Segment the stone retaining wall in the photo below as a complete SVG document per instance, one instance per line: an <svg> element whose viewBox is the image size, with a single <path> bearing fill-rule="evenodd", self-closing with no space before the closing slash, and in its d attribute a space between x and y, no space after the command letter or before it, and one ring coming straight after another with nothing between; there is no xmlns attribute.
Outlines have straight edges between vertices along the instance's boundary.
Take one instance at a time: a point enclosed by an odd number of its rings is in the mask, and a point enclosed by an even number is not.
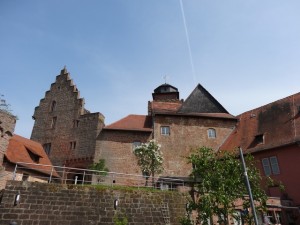
<svg viewBox="0 0 300 225"><path fill-rule="evenodd" d="M187 200L186 195L178 192L163 191L135 190L127 190L120 188L103 187L101 188L82 186L37 183L13 181L9 181L2 195L0 207L0 225L7 225L14 221L19 225L91 225L114 224L113 219L117 214L127 218L130 225L162 225L167 224L168 216L170 219L170 224L179 224L179 218L185 215L185 204ZM20 204L14 205L15 196L20 192ZM118 198L118 206L114 209L114 203Z"/></svg>

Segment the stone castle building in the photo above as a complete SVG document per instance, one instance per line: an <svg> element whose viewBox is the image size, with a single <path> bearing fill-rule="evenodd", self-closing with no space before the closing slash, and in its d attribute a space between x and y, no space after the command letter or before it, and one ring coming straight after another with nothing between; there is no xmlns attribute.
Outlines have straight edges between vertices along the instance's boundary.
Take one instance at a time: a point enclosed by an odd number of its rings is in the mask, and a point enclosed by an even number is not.
<svg viewBox="0 0 300 225"><path fill-rule="evenodd" d="M79 91L70 78L70 76L65 67L56 78L55 82L51 84L50 90L46 92L45 97L40 100L39 106L35 108L33 118L35 121L31 136L31 139L42 144L52 163L57 166L62 166L83 168L87 168L93 161L96 150L96 139L104 125L104 116L100 113L91 113L84 108L84 99L80 97Z"/></svg>
<svg viewBox="0 0 300 225"><path fill-rule="evenodd" d="M199 84L185 101L179 99L179 94L178 89L168 84L163 84L155 89L153 95L153 100L148 102L148 115L130 115L114 123L104 127L97 139L100 143L96 153L96 159L104 158L109 168L113 171L134 174L141 174L134 155L132 152L135 146L153 139L157 140L161 145L161 150L164 157L164 170L163 175L168 176L188 176L191 170L191 165L187 164L186 157L190 155L191 150L201 146L209 146L217 150L232 131L237 121L235 117L229 114L217 100L206 90Z"/></svg>
<svg viewBox="0 0 300 225"><path fill-rule="evenodd" d="M189 155L192 149L201 146L208 146L217 149L231 133L237 121L235 117L229 114L225 108L204 88L199 84L186 100L180 100L178 89L168 84L164 84L156 88L152 94L153 100L148 102L148 115L130 115L118 121L107 126L104 125L104 116L100 113L91 113L84 108L84 100L79 97L79 91L73 83L65 67L46 93L33 115L35 122L32 133L31 139L41 143L54 165L83 168L87 168L92 162L96 162L100 159L105 159L108 169L115 172L142 175L132 149L137 145L155 139L161 144L164 157L164 176L188 176L192 166L187 164L185 157Z"/></svg>

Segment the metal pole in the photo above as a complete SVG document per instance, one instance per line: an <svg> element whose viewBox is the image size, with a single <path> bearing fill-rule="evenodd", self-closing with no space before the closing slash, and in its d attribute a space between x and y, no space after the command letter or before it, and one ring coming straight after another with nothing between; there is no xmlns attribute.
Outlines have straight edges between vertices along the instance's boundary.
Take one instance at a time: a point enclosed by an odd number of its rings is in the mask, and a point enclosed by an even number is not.
<svg viewBox="0 0 300 225"><path fill-rule="evenodd" d="M50 184L52 180L53 168L53 167L52 167L49 180L49 182Z"/></svg>
<svg viewBox="0 0 300 225"><path fill-rule="evenodd" d="M247 170L244 159L242 150L243 149L239 148L240 156L242 161L243 171L244 169L244 174L246 182L246 184L250 200L252 210L254 218L255 225L258 225L258 221L257 217L254 203L252 195L252 193L248 177Z"/></svg>
<svg viewBox="0 0 300 225"><path fill-rule="evenodd" d="M82 180L82 187L84 185L85 175L85 169L84 172Z"/></svg>

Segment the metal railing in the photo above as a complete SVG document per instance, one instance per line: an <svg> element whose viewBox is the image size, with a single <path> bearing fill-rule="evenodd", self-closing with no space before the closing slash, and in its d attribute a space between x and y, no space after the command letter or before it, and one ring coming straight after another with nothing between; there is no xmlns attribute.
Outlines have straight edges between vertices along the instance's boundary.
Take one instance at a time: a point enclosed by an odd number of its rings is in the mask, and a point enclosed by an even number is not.
<svg viewBox="0 0 300 225"><path fill-rule="evenodd" d="M174 190L185 185L184 180L180 179L171 178L165 177L146 177L142 175L129 174L113 172L102 171L68 167L64 167L38 164L18 162L15 167L12 178L12 180L15 180L18 174L19 179L31 181L45 182L52 183L72 184L79 185L98 185L121 186L127 186L141 188L145 188L145 187L158 189L163 190Z"/></svg>

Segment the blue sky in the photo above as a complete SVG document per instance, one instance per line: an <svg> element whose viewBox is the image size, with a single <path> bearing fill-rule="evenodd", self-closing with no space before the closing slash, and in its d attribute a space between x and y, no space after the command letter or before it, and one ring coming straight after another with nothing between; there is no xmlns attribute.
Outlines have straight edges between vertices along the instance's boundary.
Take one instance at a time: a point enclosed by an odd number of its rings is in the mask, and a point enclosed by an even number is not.
<svg viewBox="0 0 300 225"><path fill-rule="evenodd" d="M186 99L199 82L232 114L236 115L300 91L300 0L283 1L279 0L182 0L194 69L191 64L180 0L92 0L86 1L62 0L1 0L0 5L0 93L4 95L12 110L18 117L15 133L29 138L34 122L31 118L35 108L62 68L66 66L86 103L86 108L93 112L102 112L106 118L107 125L129 114L147 114L147 101L152 99L152 91L164 82L163 76L168 75L167 82L179 89L181 98Z"/></svg>

